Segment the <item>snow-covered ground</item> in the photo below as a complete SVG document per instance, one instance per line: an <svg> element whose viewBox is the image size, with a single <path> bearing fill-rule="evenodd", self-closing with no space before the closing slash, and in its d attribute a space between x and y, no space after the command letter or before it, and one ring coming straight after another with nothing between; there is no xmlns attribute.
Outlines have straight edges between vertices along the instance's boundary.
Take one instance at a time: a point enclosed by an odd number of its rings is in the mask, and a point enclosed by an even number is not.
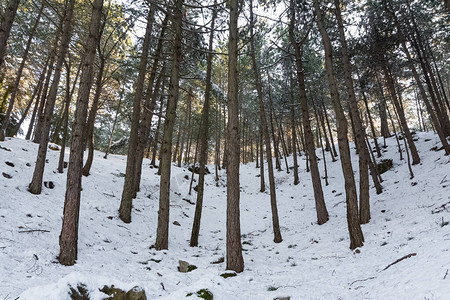
<svg viewBox="0 0 450 300"><path fill-rule="evenodd" d="M269 193L259 193L259 171L252 162L241 166L241 226L245 265L244 272L226 279L220 276L225 270L225 263L215 263L225 256L226 174L222 170L219 187L215 186L213 175L207 175L203 214L198 248L188 247L195 206L182 198L195 202L196 194L188 195L190 172L185 168L172 167L169 251L157 251L149 248L155 241L158 205L158 177L155 169L149 169L149 160L144 160L142 188L133 204L132 222L126 225L117 217L126 160L124 156L111 155L105 160L102 153L96 152L91 175L83 180L80 220L78 262L72 267L61 266L57 261L64 198L66 174L56 173L59 152L49 150L44 181L54 181L54 189L44 188L41 195L32 195L26 190L32 176L38 146L31 142L14 138L0 143L0 173L9 174L13 178L0 177L0 299L68 299L69 285L85 284L92 299L103 299L105 295L98 290L106 284L129 290L134 286L144 287L148 299L185 299L187 294L206 288L214 294L214 299L271 299L289 296L293 299L450 299L450 158L441 151L431 151L439 142L433 133L419 133L417 144L423 163L412 167L416 177L410 181L406 160L400 161L394 138L388 139L383 158L394 158L394 168L382 175L384 192L378 196L371 187L371 222L362 226L366 244L357 251L350 251L347 228L344 185L339 161L332 163L327 155L330 186L323 185L330 220L324 225L317 225L310 175L306 173L304 156L300 157L300 184L294 187L292 173L276 172L277 195L283 243L273 244ZM178 260L185 260L199 268L184 274L177 271ZM412 253L416 255L385 268L404 256ZM174 220L182 226L173 225Z"/></svg>

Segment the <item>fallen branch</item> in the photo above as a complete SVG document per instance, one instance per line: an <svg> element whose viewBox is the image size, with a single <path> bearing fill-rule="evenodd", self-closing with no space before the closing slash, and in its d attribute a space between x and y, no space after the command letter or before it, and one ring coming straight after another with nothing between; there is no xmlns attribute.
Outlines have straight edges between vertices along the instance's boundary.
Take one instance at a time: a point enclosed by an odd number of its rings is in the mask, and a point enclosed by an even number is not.
<svg viewBox="0 0 450 300"><path fill-rule="evenodd" d="M384 268L382 271L386 270L387 269L393 265L398 263L399 262L403 260L417 255L417 253L411 253L409 254L404 256L398 259Z"/></svg>
<svg viewBox="0 0 450 300"><path fill-rule="evenodd" d="M357 280L353 281L350 285L352 285L357 282L361 282L373 279L377 278L374 276L375 277L370 277L365 279Z"/></svg>
<svg viewBox="0 0 450 300"><path fill-rule="evenodd" d="M30 230L22 230L17 232L22 233L38 232L51 232L48 230L36 229L32 229Z"/></svg>
<svg viewBox="0 0 450 300"><path fill-rule="evenodd" d="M439 213L444 211L447 210L447 205L449 205L450 204L450 200L449 202L445 203L438 207L432 210L432 214Z"/></svg>
<svg viewBox="0 0 450 300"><path fill-rule="evenodd" d="M443 278L445 280L448 274L449 270L450 269L447 269L445 274Z"/></svg>
<svg viewBox="0 0 450 300"><path fill-rule="evenodd" d="M335 207L342 203L345 203L345 201L341 201L337 203L332 207Z"/></svg>
<svg viewBox="0 0 450 300"><path fill-rule="evenodd" d="M183 198L181 199L187 202L192 205L195 205L195 203L189 199Z"/></svg>

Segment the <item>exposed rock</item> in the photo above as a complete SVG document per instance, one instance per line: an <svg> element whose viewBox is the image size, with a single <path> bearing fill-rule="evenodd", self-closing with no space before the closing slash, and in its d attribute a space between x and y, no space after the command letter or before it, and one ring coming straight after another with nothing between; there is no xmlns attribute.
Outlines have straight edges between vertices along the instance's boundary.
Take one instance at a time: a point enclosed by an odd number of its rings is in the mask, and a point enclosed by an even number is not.
<svg viewBox="0 0 450 300"><path fill-rule="evenodd" d="M189 263L185 261L181 260L179 260L179 262L178 271L181 272L185 273L188 272Z"/></svg>
<svg viewBox="0 0 450 300"><path fill-rule="evenodd" d="M48 148L51 150L56 151L60 151L60 147L58 145L54 144L49 144Z"/></svg>
<svg viewBox="0 0 450 300"><path fill-rule="evenodd" d="M382 174L389 170L393 167L393 160L391 159L383 159L378 163L377 168L378 172L381 174Z"/></svg>
<svg viewBox="0 0 450 300"><path fill-rule="evenodd" d="M11 167L15 167L14 163L7 161L5 162L6 164L7 165Z"/></svg>
<svg viewBox="0 0 450 300"><path fill-rule="evenodd" d="M6 179L11 179L12 177L12 176L4 172L2 172L3 177L8 178Z"/></svg>
<svg viewBox="0 0 450 300"><path fill-rule="evenodd" d="M192 265L185 261L181 260L179 260L179 262L178 271L181 272L185 273L190 272L198 268L194 265Z"/></svg>
<svg viewBox="0 0 450 300"><path fill-rule="evenodd" d="M115 288L113 284L111 287L105 286L101 289L99 290L102 292L110 296L110 297L104 299L113 300L147 300L145 292L142 288L136 286L127 292L124 291L120 289L116 288Z"/></svg>
<svg viewBox="0 0 450 300"><path fill-rule="evenodd" d="M126 293L125 298L125 300L146 300L147 298L145 292L142 288L136 286L134 287Z"/></svg>
<svg viewBox="0 0 450 300"><path fill-rule="evenodd" d="M194 172L195 174L199 174L200 168L200 166L198 165L192 165L188 167L188 169L190 172ZM209 169L205 166L204 168L205 174L210 174L210 173Z"/></svg>
<svg viewBox="0 0 450 300"><path fill-rule="evenodd" d="M181 225L178 221L174 221L173 224L177 226L181 226Z"/></svg>
<svg viewBox="0 0 450 300"><path fill-rule="evenodd" d="M288 297L279 297L273 299L275 300L290 300L290 296L286 296Z"/></svg>
<svg viewBox="0 0 450 300"><path fill-rule="evenodd" d="M53 189L55 186L54 182L52 181L44 181L44 185L46 188Z"/></svg>

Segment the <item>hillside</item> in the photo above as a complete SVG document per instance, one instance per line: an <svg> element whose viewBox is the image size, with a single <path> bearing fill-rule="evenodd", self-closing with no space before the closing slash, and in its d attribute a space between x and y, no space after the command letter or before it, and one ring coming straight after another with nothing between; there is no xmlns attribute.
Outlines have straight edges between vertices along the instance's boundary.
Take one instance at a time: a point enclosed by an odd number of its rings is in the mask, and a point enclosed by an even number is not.
<svg viewBox="0 0 450 300"><path fill-rule="evenodd" d="M259 171L252 162L241 166L241 227L246 271L234 277L222 278L226 265L220 262L225 255L226 176L222 169L219 187L215 185L213 175L207 175L199 247L188 247L194 211L195 192L188 196L190 172L185 168L172 167L169 251L156 251L150 247L155 241L158 205L158 176L155 169L149 169L149 160L144 160L141 190L133 204L132 222L126 225L117 217L127 157L112 155L103 160L103 154L96 151L91 176L84 178L80 216L78 262L72 267L59 265L56 258L59 252L58 237L61 230L66 174L56 173L59 152L49 150L44 180L54 182L54 188L44 188L42 195L32 195L26 190L32 174L38 145L21 139L12 138L0 143L0 196L0 299L36 300L41 299L69 299L69 286L85 285L92 299L104 299L98 288L112 284L124 290L137 286L144 288L148 299L186 299L187 294L207 289L214 294L214 299L270 299L289 296L293 299L447 299L450 292L450 159L441 151L430 150L438 144L437 136L432 133L417 133L417 146L423 162L413 168L415 177L410 180L406 160L400 161L394 137L388 140L382 158L393 158L394 167L382 175L384 192L378 196L371 187L371 222L362 226L366 245L355 251L350 251L347 228L344 186L339 161L331 163L327 157L330 185L323 188L330 219L325 225L317 226L310 176L305 170L304 156L300 157L300 184L294 187L292 173L276 172L277 194L283 243L273 244L269 193L259 193ZM198 267L192 273L177 272L178 260L184 260Z"/></svg>

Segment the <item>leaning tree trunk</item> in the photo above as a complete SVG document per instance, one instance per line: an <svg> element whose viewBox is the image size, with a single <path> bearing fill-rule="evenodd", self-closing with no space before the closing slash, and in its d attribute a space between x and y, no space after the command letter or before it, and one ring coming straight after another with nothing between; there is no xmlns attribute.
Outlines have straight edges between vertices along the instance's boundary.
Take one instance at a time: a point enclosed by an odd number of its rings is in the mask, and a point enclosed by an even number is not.
<svg viewBox="0 0 450 300"><path fill-rule="evenodd" d="M241 234L240 225L240 183L239 176L240 152L239 123L238 82L238 27L237 27L239 12L238 0L229 0L230 15L229 36L228 51L229 49L228 62L228 116L227 139L226 149L227 153L227 204L226 245L226 269L242 272L244 269L244 262L242 254Z"/></svg>
<svg viewBox="0 0 450 300"><path fill-rule="evenodd" d="M401 43L404 54L405 53L408 63L409 67L411 70L415 81L419 89L422 100L425 104L428 113L431 119L433 125L437 132L446 154L449 155L450 153L450 145L449 145L444 132L434 111L425 90L410 53L405 41L405 38L400 26L398 19L394 13L393 15L396 27L400 34Z"/></svg>
<svg viewBox="0 0 450 300"><path fill-rule="evenodd" d="M200 147L199 170L199 174L196 206L195 211L193 224L190 241L190 246L193 247L198 245L198 241L203 202L205 169L207 163L208 153L209 116L211 92L212 82L211 84L213 51L214 33L214 29L217 13L217 9L214 7L210 26L211 30L209 38L209 45L207 59L206 80L205 97L200 132ZM215 0L214 4L216 4Z"/></svg>
<svg viewBox="0 0 450 300"><path fill-rule="evenodd" d="M13 23L16 15L20 0L10 0L7 5L1 17L0 28L0 70L2 69L4 62L4 58L6 53L7 43Z"/></svg>
<svg viewBox="0 0 450 300"><path fill-rule="evenodd" d="M20 82L25 64L27 60L32 41L35 34L40 21L41 16L44 8L44 1L40 7L38 15L29 35L24 52L22 56L22 60L19 66L16 77L11 94L8 108L4 117L2 125L0 128L0 141L4 141L5 136L9 134L6 132L9 125L11 113L14 106L15 101L17 93L19 89ZM2 32L0 29L0 38L1 40ZM1 67L1 57L0 59L0 69ZM18 3L20 1L14 1ZM2 45L0 40L0 46Z"/></svg>
<svg viewBox="0 0 450 300"><path fill-rule="evenodd" d="M297 80L299 85L300 99L300 104L302 113L303 129L305 137L305 144L308 155L313 186L316 209L317 217L319 225L323 224L328 221L329 217L324 198L321 181L315 149L314 138L311 127L309 113L304 75L303 71L302 54L301 44L298 43L295 39L294 33L295 15L294 0L290 1L291 18L289 26L289 33L290 41L293 46L295 51L297 71Z"/></svg>
<svg viewBox="0 0 450 300"><path fill-rule="evenodd" d="M32 129L39 104L39 100L42 90L46 72L48 65L49 59L47 59L45 63L44 67L40 75L35 88L32 96L30 100L30 106L34 101L35 103L34 108L32 114L32 115L29 126L27 131L26 138L28 141L30 138ZM29 107L27 107L27 109L23 114L21 119L16 127L14 132L12 134L13 136L16 135L20 128L28 113Z"/></svg>
<svg viewBox="0 0 450 300"><path fill-rule="evenodd" d="M337 126L338 144L341 157L341 163L345 184L347 211L347 221L350 238L350 249L354 249L363 245L364 239L358 216L358 202L356 188L351 160L348 138L348 128L347 121L339 97L336 79L334 74L331 42L325 28L324 19L323 14L320 9L318 0L313 0L314 4L314 10L316 17L316 22L320 32L325 51L325 57L326 71L328 79L331 99L333 104L336 115Z"/></svg>
<svg viewBox="0 0 450 300"><path fill-rule="evenodd" d="M141 100L143 95L145 76L146 76L148 59L150 46L150 42L154 19L154 15L152 10L150 10L147 17L147 23L140 63L139 68L139 73L136 84L133 103L132 122L130 132L126 168L126 172L119 211L119 216L122 221L126 223L131 223L131 218L132 200L135 196L135 184L134 184L136 165L135 153L137 149L139 124L141 112Z"/></svg>
<svg viewBox="0 0 450 300"><path fill-rule="evenodd" d="M411 153L412 159L412 164L415 165L420 163L420 158L407 123L404 111L399 101L395 90L395 86L394 81L391 74L389 70L388 63L386 57L383 55L381 63L381 67L384 73L386 83L391 96L392 101L399 116L400 122L405 134L406 138L408 142Z"/></svg>
<svg viewBox="0 0 450 300"><path fill-rule="evenodd" d="M45 165L47 150L49 139L49 135L55 102L56 100L62 67L71 37L72 27L72 19L75 0L70 0L67 5L63 24L63 30L61 42L57 57L58 57L56 64L52 83L45 107L44 117L42 123L41 137L34 171L32 180L28 188L29 191L34 194L41 194L44 169Z"/></svg>
<svg viewBox="0 0 450 300"><path fill-rule="evenodd" d="M182 38L182 12L183 0L177 0L174 8L173 23L174 37L172 58L171 65L171 76L169 86L169 96L168 98L161 151L160 169L161 173L160 184L159 205L157 233L155 245L156 250L168 249L169 219L170 197L171 156L172 146L172 140L173 130L176 118L176 110L179 93L179 88Z"/></svg>
<svg viewBox="0 0 450 300"><path fill-rule="evenodd" d="M86 45L77 101L74 121L67 178L62 229L59 239L60 251L58 258L59 262L64 265L73 265L77 258L78 249L77 245L78 241L78 230L80 203L83 160L85 131L87 112L89 101L90 90L93 78L93 70L95 61L96 51L100 38L100 26L102 15L103 0L94 0L93 4L91 20L89 27L89 33Z"/></svg>

